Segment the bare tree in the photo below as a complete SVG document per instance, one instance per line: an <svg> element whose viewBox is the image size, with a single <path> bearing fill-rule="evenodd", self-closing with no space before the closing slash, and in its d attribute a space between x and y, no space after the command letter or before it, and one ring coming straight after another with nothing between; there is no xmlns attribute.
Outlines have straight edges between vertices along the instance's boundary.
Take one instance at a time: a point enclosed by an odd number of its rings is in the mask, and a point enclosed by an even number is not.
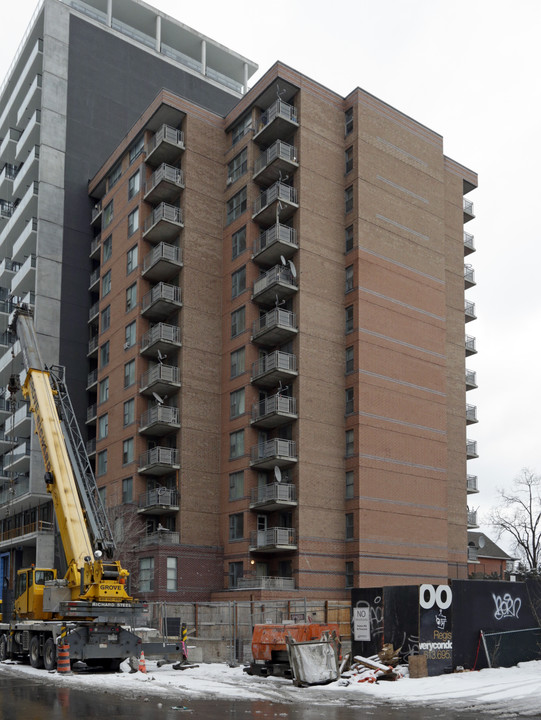
<svg viewBox="0 0 541 720"><path fill-rule="evenodd" d="M139 582L138 563L138 551L141 538L145 536L145 526L133 505L127 504L108 508L107 511L113 532L116 547L115 558L121 560L123 566L130 571L130 582L132 594L136 589Z"/></svg>
<svg viewBox="0 0 541 720"><path fill-rule="evenodd" d="M513 481L511 488L507 490L501 489L497 490L502 503L491 510L489 521L498 531L498 539L503 534L510 535L516 552L527 571L537 573L541 571L541 477L528 468L523 468L521 472Z"/></svg>

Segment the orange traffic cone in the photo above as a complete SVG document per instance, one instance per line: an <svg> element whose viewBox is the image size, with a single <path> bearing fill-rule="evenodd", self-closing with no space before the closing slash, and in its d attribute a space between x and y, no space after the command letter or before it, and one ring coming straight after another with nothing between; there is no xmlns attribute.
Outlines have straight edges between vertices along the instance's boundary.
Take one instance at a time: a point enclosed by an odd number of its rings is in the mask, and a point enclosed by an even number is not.
<svg viewBox="0 0 541 720"><path fill-rule="evenodd" d="M147 672L145 660L144 652L142 651L140 656L138 669L140 673L141 672L146 674Z"/></svg>

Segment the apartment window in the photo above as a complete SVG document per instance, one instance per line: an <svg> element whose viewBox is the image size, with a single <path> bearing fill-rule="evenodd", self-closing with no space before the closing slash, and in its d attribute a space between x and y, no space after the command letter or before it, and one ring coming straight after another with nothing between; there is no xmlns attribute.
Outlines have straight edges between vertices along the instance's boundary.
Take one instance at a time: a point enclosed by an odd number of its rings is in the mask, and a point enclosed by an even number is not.
<svg viewBox="0 0 541 720"><path fill-rule="evenodd" d="M354 232L353 225L349 225L345 230L345 252L347 253L353 250L354 242Z"/></svg>
<svg viewBox="0 0 541 720"><path fill-rule="evenodd" d="M350 457L354 455L354 429L348 429L345 434L345 453L346 457Z"/></svg>
<svg viewBox="0 0 541 720"><path fill-rule="evenodd" d="M137 158L142 152L144 148L144 136L142 135L135 140L129 151L129 158L130 166Z"/></svg>
<svg viewBox="0 0 541 720"><path fill-rule="evenodd" d="M345 174L347 174L352 171L353 167L353 147L350 147L346 149L345 154Z"/></svg>
<svg viewBox="0 0 541 720"><path fill-rule="evenodd" d="M122 503L125 504L133 502L133 477L129 477L122 480Z"/></svg>
<svg viewBox="0 0 541 720"><path fill-rule="evenodd" d="M128 216L128 237L132 236L139 228L139 208L135 208Z"/></svg>
<svg viewBox="0 0 541 720"><path fill-rule="evenodd" d="M242 457L244 454L244 430L240 430L230 434L230 459L234 459Z"/></svg>
<svg viewBox="0 0 541 720"><path fill-rule="evenodd" d="M245 212L247 208L247 189L245 186L227 202L226 209L227 213L226 220L226 224L229 224Z"/></svg>
<svg viewBox="0 0 541 720"><path fill-rule="evenodd" d="M244 536L244 532L243 513L236 514L229 515L229 540L241 540Z"/></svg>
<svg viewBox="0 0 541 720"><path fill-rule="evenodd" d="M130 285L126 290L126 312L128 312L135 308L137 301L137 294L136 283Z"/></svg>
<svg viewBox="0 0 541 720"><path fill-rule="evenodd" d="M111 270L108 270L102 277L102 298L106 296L111 290Z"/></svg>
<svg viewBox="0 0 541 720"><path fill-rule="evenodd" d="M101 440L107 437L108 433L108 415L107 413L98 418L98 440Z"/></svg>
<svg viewBox="0 0 541 720"><path fill-rule="evenodd" d="M354 328L354 323L353 304L345 308L345 330L346 334L352 332Z"/></svg>
<svg viewBox="0 0 541 720"><path fill-rule="evenodd" d="M102 333L109 329L110 325L110 317L111 309L109 304L101 313L101 318L100 329Z"/></svg>
<svg viewBox="0 0 541 720"><path fill-rule="evenodd" d="M232 338L238 335L245 330L245 308L244 306L236 310L231 313L231 336Z"/></svg>
<svg viewBox="0 0 541 720"><path fill-rule="evenodd" d="M104 263L108 261L111 257L112 253L112 235L109 235L103 242L102 259Z"/></svg>
<svg viewBox="0 0 541 720"><path fill-rule="evenodd" d="M178 585L177 561L177 557L167 557L166 568L166 590L172 592L177 591Z"/></svg>
<svg viewBox="0 0 541 720"><path fill-rule="evenodd" d="M231 378L237 377L242 374L245 370L245 348L244 347L232 352L230 357L231 363Z"/></svg>
<svg viewBox="0 0 541 720"><path fill-rule="evenodd" d="M102 225L102 231L109 226L113 219L114 213L114 205L112 200L108 204L103 210Z"/></svg>
<svg viewBox="0 0 541 720"><path fill-rule="evenodd" d="M134 438L129 438L123 441L122 462L123 466L124 465L128 464L134 461Z"/></svg>
<svg viewBox="0 0 541 720"><path fill-rule="evenodd" d="M227 176L228 183L233 183L247 171L247 149L246 147L228 163Z"/></svg>
<svg viewBox="0 0 541 720"><path fill-rule="evenodd" d="M241 294L246 288L246 267L244 266L233 273L231 277L232 281L232 290L231 297L234 298Z"/></svg>
<svg viewBox="0 0 541 720"><path fill-rule="evenodd" d="M353 539L354 535L354 513L347 513L345 516L345 540L349 540Z"/></svg>
<svg viewBox="0 0 541 720"><path fill-rule="evenodd" d="M148 558L140 558L139 563L139 592L152 592L154 588L154 560L153 556Z"/></svg>
<svg viewBox="0 0 541 720"><path fill-rule="evenodd" d="M229 589L238 587L238 580L243 577L243 565L242 561L229 563Z"/></svg>
<svg viewBox="0 0 541 720"><path fill-rule="evenodd" d="M125 328L125 340L124 349L127 349L133 346L136 342L136 322L135 320L128 324Z"/></svg>
<svg viewBox="0 0 541 720"><path fill-rule="evenodd" d="M246 226L245 226L239 230L232 235L232 259L236 258L246 250Z"/></svg>
<svg viewBox="0 0 541 720"><path fill-rule="evenodd" d="M237 417L241 415L245 412L245 394L244 388L240 389L230 393L230 418L232 419Z"/></svg>
<svg viewBox="0 0 541 720"><path fill-rule="evenodd" d="M349 109L345 111L345 135L347 135L353 131L354 124L353 121L353 108L349 108Z"/></svg>
<svg viewBox="0 0 541 720"><path fill-rule="evenodd" d="M98 494L103 507L106 507L106 492L107 488L105 486L103 487L98 488Z"/></svg>
<svg viewBox="0 0 541 720"><path fill-rule="evenodd" d="M349 186L345 191L345 212L348 213L352 211L353 209L353 186Z"/></svg>
<svg viewBox="0 0 541 720"><path fill-rule="evenodd" d="M354 496L354 471L347 471L345 474L345 495L346 499L352 499Z"/></svg>
<svg viewBox="0 0 541 720"><path fill-rule="evenodd" d="M129 274L137 267L138 261L138 248L136 244L135 246L128 250L127 255L127 274Z"/></svg>
<svg viewBox="0 0 541 720"><path fill-rule="evenodd" d="M235 500L244 497L244 471L238 471L229 475L229 500Z"/></svg>
<svg viewBox="0 0 541 720"><path fill-rule="evenodd" d="M124 365L124 388L132 386L135 382L135 358Z"/></svg>
<svg viewBox="0 0 541 720"><path fill-rule="evenodd" d="M234 145L242 139L252 127L252 122L251 115L247 115L244 119L239 122L232 131L232 145Z"/></svg>
<svg viewBox="0 0 541 720"><path fill-rule="evenodd" d="M354 567L353 561L349 561L345 563L345 587L348 589L353 588L354 582Z"/></svg>
<svg viewBox="0 0 541 720"><path fill-rule="evenodd" d="M354 346L350 346L346 348L345 355L345 370L346 374L353 372L354 368Z"/></svg>
<svg viewBox="0 0 541 720"><path fill-rule="evenodd" d="M101 476L107 473L107 450L102 450L104 451L99 452L97 456L97 476Z"/></svg>
<svg viewBox="0 0 541 720"><path fill-rule="evenodd" d="M109 379L108 377L100 381L98 393L99 403L104 403L108 400L109 396Z"/></svg>
<svg viewBox="0 0 541 720"><path fill-rule="evenodd" d="M106 341L100 348L100 367L102 368L109 363L109 354L110 356L109 347L110 349L109 341Z"/></svg>
<svg viewBox="0 0 541 720"><path fill-rule="evenodd" d="M108 190L111 190L118 181L122 174L122 169L120 161L108 175L107 180Z"/></svg>
<svg viewBox="0 0 541 720"><path fill-rule="evenodd" d="M351 388L346 388L345 393L345 414L348 415L354 413L354 387L349 387Z"/></svg>
<svg viewBox="0 0 541 720"><path fill-rule="evenodd" d="M132 398L124 403L123 408L123 422L124 426L131 425L134 421L135 402L134 398Z"/></svg>
<svg viewBox="0 0 541 720"><path fill-rule="evenodd" d="M131 200L140 190L140 169L129 178L128 185L128 200Z"/></svg>
<svg viewBox="0 0 541 720"><path fill-rule="evenodd" d="M354 278L354 265L349 265L351 266L346 267L345 274L345 292L347 293L353 290Z"/></svg>

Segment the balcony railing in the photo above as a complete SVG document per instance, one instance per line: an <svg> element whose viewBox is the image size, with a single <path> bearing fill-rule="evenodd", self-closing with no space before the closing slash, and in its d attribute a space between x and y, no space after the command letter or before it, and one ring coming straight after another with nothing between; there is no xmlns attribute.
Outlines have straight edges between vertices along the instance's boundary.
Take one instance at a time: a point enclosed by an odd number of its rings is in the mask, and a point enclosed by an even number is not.
<svg viewBox="0 0 541 720"><path fill-rule="evenodd" d="M251 507L269 506L292 505L296 504L296 485L289 483L273 483L251 489Z"/></svg>
<svg viewBox="0 0 541 720"><path fill-rule="evenodd" d="M464 278L465 288L469 288L474 286L476 284L474 270L472 266L468 264L464 264Z"/></svg>
<svg viewBox="0 0 541 720"><path fill-rule="evenodd" d="M160 282L155 286L143 297L141 305L141 312L148 317L159 316L164 314L170 314L175 307L181 307L181 289L177 286Z"/></svg>
<svg viewBox="0 0 541 720"><path fill-rule="evenodd" d="M179 413L179 409L171 406L157 405L149 409L141 416L139 432L143 433L163 435L180 427Z"/></svg>
<svg viewBox="0 0 541 720"><path fill-rule="evenodd" d="M273 527L266 530L260 530L252 531L250 537L250 549L256 550L271 549L295 549L297 542L295 529L291 528Z"/></svg>
<svg viewBox="0 0 541 720"><path fill-rule="evenodd" d="M298 375L296 355L277 350L260 357L257 361L252 364L252 374L251 381L258 384L263 384L264 379L268 379L268 383L264 384L277 385L280 379Z"/></svg>
<svg viewBox="0 0 541 720"><path fill-rule="evenodd" d="M474 206L473 202L463 197L463 206L464 220L466 221L471 218L475 217L474 212Z"/></svg>
<svg viewBox="0 0 541 720"><path fill-rule="evenodd" d="M97 351L99 344L99 336L96 335L89 340L88 344L88 348L87 355L92 355Z"/></svg>
<svg viewBox="0 0 541 720"><path fill-rule="evenodd" d="M477 372L473 371L466 369L465 374L465 378L467 389L472 389L477 388L476 373Z"/></svg>
<svg viewBox="0 0 541 720"><path fill-rule="evenodd" d="M157 131L148 143L145 149L146 151L147 161L157 154L156 152L160 145L165 144L171 147L172 150L177 152L184 149L184 135L182 131L164 124ZM165 153L169 155L170 151L164 150L160 155L159 161L160 163L166 158L161 156Z"/></svg>
<svg viewBox="0 0 541 720"><path fill-rule="evenodd" d="M178 545L180 541L180 533L163 528L162 529L146 535L140 540L140 545L144 546L155 545Z"/></svg>
<svg viewBox="0 0 541 720"><path fill-rule="evenodd" d="M145 221L143 234L146 240L161 240L174 234L183 226L182 208L163 202L156 207Z"/></svg>
<svg viewBox="0 0 541 720"><path fill-rule="evenodd" d="M468 424L474 423L478 423L477 414L477 408L475 405L467 404L466 407L466 420Z"/></svg>
<svg viewBox="0 0 541 720"><path fill-rule="evenodd" d="M178 490L164 487L160 487L148 491L140 495L138 503L140 509L148 509L152 507L162 507L167 508L174 507L179 508L179 494Z"/></svg>
<svg viewBox="0 0 541 720"><path fill-rule="evenodd" d="M179 468L179 451L173 448L157 446L140 455L139 462L139 467L138 471L143 474L162 474L162 472Z"/></svg>
<svg viewBox="0 0 541 720"><path fill-rule="evenodd" d="M86 422L89 423L94 421L97 417L97 405L94 403L87 408L87 413Z"/></svg>
<svg viewBox="0 0 541 720"><path fill-rule="evenodd" d="M280 257L282 256L288 259L299 249L297 234L295 229L284 224L276 223L267 229L259 235L254 244L253 251L253 256L255 260L269 265L280 261Z"/></svg>
<svg viewBox="0 0 541 720"><path fill-rule="evenodd" d="M255 321L253 325L253 340L262 344L269 345L274 345L279 344L298 332L296 326L296 316L293 312L278 308L274 308Z"/></svg>
<svg viewBox="0 0 541 720"><path fill-rule="evenodd" d="M277 265L263 274L254 282L253 291L253 299L257 302L264 304L274 304L277 297L281 300L288 297L297 292L297 286L294 277L290 268L282 265Z"/></svg>
<svg viewBox="0 0 541 720"><path fill-rule="evenodd" d="M184 186L183 173L181 169L163 162L151 176L145 184L145 200L151 202L170 201L178 197L180 191Z"/></svg>
<svg viewBox="0 0 541 720"><path fill-rule="evenodd" d="M259 576L247 577L238 578L237 583L234 589L241 590L285 590L289 591L295 589L295 582L293 578L283 577Z"/></svg>
<svg viewBox="0 0 541 720"><path fill-rule="evenodd" d="M295 147L280 140L278 140L261 153L254 163L254 170L253 177L260 182L267 184L280 178L281 174L285 175L287 172L294 171L298 165L297 160L297 151Z"/></svg>
<svg viewBox="0 0 541 720"><path fill-rule="evenodd" d="M465 321L468 322L477 319L475 307L475 303L470 301L465 300Z"/></svg>
<svg viewBox="0 0 541 720"><path fill-rule="evenodd" d="M141 345L141 353L147 352L152 349L161 349L162 347L171 346L180 347L181 343L180 334L180 327L163 323L158 323L142 336Z"/></svg>
<svg viewBox="0 0 541 720"><path fill-rule="evenodd" d="M464 232L464 254L467 255L475 251L474 240L474 235L468 232Z"/></svg>
<svg viewBox="0 0 541 720"><path fill-rule="evenodd" d="M261 401L253 405L252 410L252 423L261 425L267 427L275 427L281 424L289 422L297 417L296 412L296 398L278 393L267 397Z"/></svg>
<svg viewBox="0 0 541 720"><path fill-rule="evenodd" d="M88 389L96 385L98 380L98 370L94 368L87 376L87 384L86 388Z"/></svg>
<svg viewBox="0 0 541 720"><path fill-rule="evenodd" d="M293 106L279 99L278 99L260 115L254 139L258 138L262 141L268 143L279 137L286 128L290 129L298 125L296 110Z"/></svg>
<svg viewBox="0 0 541 720"><path fill-rule="evenodd" d="M250 455L251 464L262 468L271 467L274 465L289 465L297 461L295 441L288 440L280 438L275 438L259 444L251 448Z"/></svg>
<svg viewBox="0 0 541 720"><path fill-rule="evenodd" d="M478 458L477 447L477 441L467 440L466 445L467 458L471 459Z"/></svg>
<svg viewBox="0 0 541 720"><path fill-rule="evenodd" d="M157 364L142 374L140 382L140 392L150 392L154 391L158 393L163 392L167 392L171 386L180 387L180 372L179 367L161 364Z"/></svg>
<svg viewBox="0 0 541 720"><path fill-rule="evenodd" d="M164 280L179 272L178 271L182 266L182 253L180 248L176 246L161 242L153 248L153 250L146 255L143 262L143 276L150 281Z"/></svg>
<svg viewBox="0 0 541 720"><path fill-rule="evenodd" d="M477 353L476 344L476 338L472 336L466 335L465 338L465 351L467 356Z"/></svg>
<svg viewBox="0 0 541 720"><path fill-rule="evenodd" d="M276 214L286 220L286 215L290 216L287 205L292 205L294 210L298 205L297 192L295 188L282 182L278 181L262 192L255 201L253 207L253 218L275 203L286 203L286 205L276 209Z"/></svg>
<svg viewBox="0 0 541 720"><path fill-rule="evenodd" d="M478 477L475 475L468 474L467 477L467 492L470 493L476 493L479 491L478 488Z"/></svg>
<svg viewBox="0 0 541 720"><path fill-rule="evenodd" d="M475 510L471 510L473 511L468 510L467 515L467 520L468 528L474 528L478 527L477 516L477 511Z"/></svg>
<svg viewBox="0 0 541 720"><path fill-rule="evenodd" d="M28 535L32 535L38 533L45 533L50 534L54 533L54 523L48 522L42 520L38 520L21 526L0 532L0 542L3 542Z"/></svg>

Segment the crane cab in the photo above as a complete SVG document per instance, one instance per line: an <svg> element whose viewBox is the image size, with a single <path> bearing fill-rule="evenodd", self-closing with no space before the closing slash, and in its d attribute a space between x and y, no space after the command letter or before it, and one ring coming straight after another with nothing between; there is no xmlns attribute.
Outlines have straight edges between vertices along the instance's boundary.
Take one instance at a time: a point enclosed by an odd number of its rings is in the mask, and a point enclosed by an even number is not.
<svg viewBox="0 0 541 720"><path fill-rule="evenodd" d="M36 620L47 620L52 618L52 613L47 613L43 611L43 597L45 582L55 580L57 575L56 570L47 568L37 568L33 567L20 569L17 574L15 592L15 613L18 618L28 618Z"/></svg>

